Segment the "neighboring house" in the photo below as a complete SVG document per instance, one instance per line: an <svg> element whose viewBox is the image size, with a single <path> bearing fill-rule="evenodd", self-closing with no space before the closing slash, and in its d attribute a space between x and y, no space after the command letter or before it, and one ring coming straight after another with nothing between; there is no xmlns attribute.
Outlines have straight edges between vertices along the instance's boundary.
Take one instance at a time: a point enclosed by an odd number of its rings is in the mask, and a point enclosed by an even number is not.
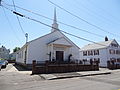
<svg viewBox="0 0 120 90"><path fill-rule="evenodd" d="M16 52L14 52L10 54L10 60L16 60Z"/></svg>
<svg viewBox="0 0 120 90"><path fill-rule="evenodd" d="M110 60L115 60L120 59L120 47L116 40L114 39L115 40L110 40L106 39L106 41L102 42L95 43L93 44L89 44L85 46L82 48L81 47L80 55L80 59L83 60L83 59L86 60L91 60L89 59L96 60L100 60L100 66L102 67L106 67L107 65L107 61Z"/></svg>
<svg viewBox="0 0 120 90"><path fill-rule="evenodd" d="M80 56L79 51L79 47L76 45L61 32L58 30L58 26L56 18L56 11L54 11L54 20L52 26L53 27L51 31L52 32L48 34L31 41L26 44L17 52L16 57L16 62L19 63L27 65L31 65L33 60L39 61L41 62L45 62L47 60L54 61L52 60L57 61L64 61L68 60L69 56L72 55L73 60L77 60L81 57L78 56Z"/></svg>
<svg viewBox="0 0 120 90"><path fill-rule="evenodd" d="M7 59L8 61L9 57L10 50L5 48L3 45L0 49L0 59Z"/></svg>

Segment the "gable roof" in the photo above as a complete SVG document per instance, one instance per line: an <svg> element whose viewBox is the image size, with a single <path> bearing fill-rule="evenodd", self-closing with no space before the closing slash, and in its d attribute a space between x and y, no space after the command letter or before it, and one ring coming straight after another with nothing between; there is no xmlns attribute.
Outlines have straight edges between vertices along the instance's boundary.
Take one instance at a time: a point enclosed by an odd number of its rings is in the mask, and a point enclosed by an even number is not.
<svg viewBox="0 0 120 90"><path fill-rule="evenodd" d="M52 31L54 32L51 32L42 36L39 37L35 39L28 42L28 44L41 38L43 38L57 31Z"/></svg>
<svg viewBox="0 0 120 90"><path fill-rule="evenodd" d="M63 37L59 38L53 41L48 43L49 44L57 44L69 46L72 46L70 42Z"/></svg>
<svg viewBox="0 0 120 90"><path fill-rule="evenodd" d="M23 45L19 51L21 51L24 47L25 49L26 45L28 45L33 42L41 38L43 38L57 31L52 31L54 32L51 32L45 35L39 37L35 39L30 41Z"/></svg>
<svg viewBox="0 0 120 90"><path fill-rule="evenodd" d="M60 32L66 39L67 40L69 41L79 49L81 48L79 47L74 43L72 42L74 41L72 41L65 35L61 32Z"/></svg>
<svg viewBox="0 0 120 90"><path fill-rule="evenodd" d="M86 45L82 48L80 49L82 50L86 50L99 49L105 48L109 47L109 46L112 42L116 42L118 44L115 39L111 40L110 40L102 42L95 43Z"/></svg>
<svg viewBox="0 0 120 90"><path fill-rule="evenodd" d="M28 42L24 45L22 47L19 51L20 51L25 47L27 46L25 45L28 45L33 42L41 38L43 38L56 32L58 32L63 35L64 39L68 42L69 42L70 46L71 44L75 45L79 50L80 48L67 37L60 31L56 30L52 32L42 36L33 40ZM55 40L54 40L54 41L58 42Z"/></svg>

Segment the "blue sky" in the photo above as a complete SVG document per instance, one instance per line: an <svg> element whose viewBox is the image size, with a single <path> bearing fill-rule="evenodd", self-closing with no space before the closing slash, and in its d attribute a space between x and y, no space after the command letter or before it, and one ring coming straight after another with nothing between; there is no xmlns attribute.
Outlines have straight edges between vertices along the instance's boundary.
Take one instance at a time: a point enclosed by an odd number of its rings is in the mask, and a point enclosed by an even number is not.
<svg viewBox="0 0 120 90"><path fill-rule="evenodd" d="M56 6L57 12L57 20L64 23L75 26L75 27L83 29L93 33L100 35L104 37L100 37L72 28L59 23L59 29L60 29L73 34L96 42L103 41L105 36L108 36L109 39L116 39L119 43L120 41L120 0L50 0L53 2L67 10L74 14L91 23L97 26L98 26L104 30L109 32L111 33L107 33L96 28L86 23L71 15L57 7ZM0 43L8 48L12 49L11 50L16 47L16 46L21 47L25 44L25 36L21 30L15 15L8 10L4 9L5 10L5 14L4 12L2 7L0 7ZM14 0L15 4L18 6L22 7L40 14L50 18L53 18L53 14L54 8L55 6L51 4L48 0ZM51 32L51 28L45 26L40 24L26 19L21 17L19 17L20 21L25 32L27 32L29 35L29 41L44 35ZM17 11L28 16L41 21L47 24L51 25L53 22L54 21L50 20L44 18L25 11L17 8ZM68 35L67 35L73 42L77 44L80 48L89 43L91 43ZM7 6L4 4L7 3L8 4L12 4L12 0L2 0L6 3L1 3L7 7L11 9L15 9L12 7ZM112 33L116 35L109 34ZM9 18L9 23L8 21ZM6 17L7 15L7 19Z"/></svg>

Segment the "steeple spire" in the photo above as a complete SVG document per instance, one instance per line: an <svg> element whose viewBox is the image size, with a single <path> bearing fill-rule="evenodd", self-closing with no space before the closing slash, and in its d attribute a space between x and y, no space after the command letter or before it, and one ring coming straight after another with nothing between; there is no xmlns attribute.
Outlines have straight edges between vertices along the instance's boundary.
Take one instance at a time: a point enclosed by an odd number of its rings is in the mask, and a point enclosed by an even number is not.
<svg viewBox="0 0 120 90"><path fill-rule="evenodd" d="M57 23L56 14L56 8L54 8L54 22L52 23Z"/></svg>
<svg viewBox="0 0 120 90"><path fill-rule="evenodd" d="M52 31L51 29L52 32L58 29L58 27L56 15L56 8L54 8L54 18L52 26Z"/></svg>

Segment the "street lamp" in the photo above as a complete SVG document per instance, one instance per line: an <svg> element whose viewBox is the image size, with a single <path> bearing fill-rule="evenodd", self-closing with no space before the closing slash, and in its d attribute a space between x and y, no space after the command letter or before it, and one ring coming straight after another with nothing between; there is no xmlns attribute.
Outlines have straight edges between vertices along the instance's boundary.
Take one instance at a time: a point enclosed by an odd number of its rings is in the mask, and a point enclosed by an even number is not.
<svg viewBox="0 0 120 90"><path fill-rule="evenodd" d="M28 41L28 33L25 34L26 40L26 44Z"/></svg>
<svg viewBox="0 0 120 90"><path fill-rule="evenodd" d="M27 53L27 47L28 37L28 33L25 34L26 40L26 45L25 56L25 60L24 61L26 65Z"/></svg>

